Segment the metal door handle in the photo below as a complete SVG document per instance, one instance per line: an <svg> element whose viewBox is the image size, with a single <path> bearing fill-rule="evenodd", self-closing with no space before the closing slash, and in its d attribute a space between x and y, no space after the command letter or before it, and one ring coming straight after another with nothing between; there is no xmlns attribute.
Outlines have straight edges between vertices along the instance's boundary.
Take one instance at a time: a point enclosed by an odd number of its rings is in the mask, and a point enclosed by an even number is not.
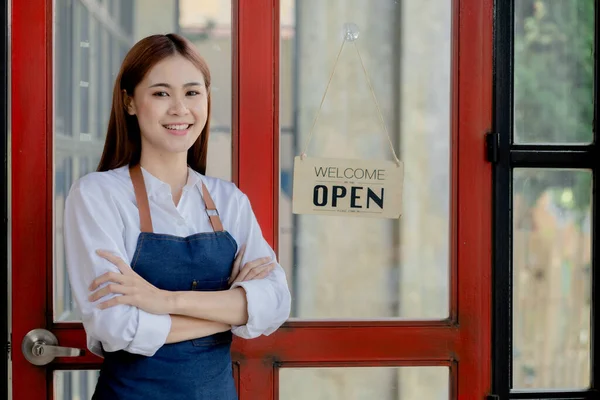
<svg viewBox="0 0 600 400"><path fill-rule="evenodd" d="M27 334L23 339L21 348L23 354L28 361L33 364L39 366L47 365L57 357L77 357L85 355L85 350L76 348L58 346L58 340L52 332L44 329L34 329Z"/></svg>

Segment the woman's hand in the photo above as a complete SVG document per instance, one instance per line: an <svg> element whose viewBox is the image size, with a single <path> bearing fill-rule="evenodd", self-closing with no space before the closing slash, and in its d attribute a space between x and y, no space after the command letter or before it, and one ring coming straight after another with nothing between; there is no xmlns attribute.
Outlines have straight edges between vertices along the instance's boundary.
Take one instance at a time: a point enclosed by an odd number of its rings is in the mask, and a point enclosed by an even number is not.
<svg viewBox="0 0 600 400"><path fill-rule="evenodd" d="M245 252L245 244L240 250L234 262L231 275L229 282L230 285L237 282L249 281L255 279L260 279L264 278L277 266L271 257L264 257L247 263L241 268L241 261Z"/></svg>
<svg viewBox="0 0 600 400"><path fill-rule="evenodd" d="M155 314L169 314L170 305L169 298L170 292L159 289L149 283L135 272L129 265L116 255L106 251L98 250L97 254L114 264L120 270L121 274L113 272L109 272L100 276L93 281L89 288L93 293L89 297L90 302L94 302L110 294L121 294L121 296L117 296L98 304L97 308L104 309L121 304L131 305L150 313ZM98 287L107 282L111 282L106 286L99 290L95 291Z"/></svg>

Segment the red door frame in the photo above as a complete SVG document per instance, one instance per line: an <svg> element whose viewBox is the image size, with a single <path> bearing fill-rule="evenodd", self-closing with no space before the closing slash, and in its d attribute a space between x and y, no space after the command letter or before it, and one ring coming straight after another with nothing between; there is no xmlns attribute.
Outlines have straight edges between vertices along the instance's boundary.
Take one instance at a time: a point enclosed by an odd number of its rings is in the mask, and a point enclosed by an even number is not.
<svg viewBox="0 0 600 400"><path fill-rule="evenodd" d="M241 400L277 398L278 384L276 369L280 367L437 365L451 367L453 395L471 399L480 398L489 391L491 372L491 167L484 158L484 134L491 129L493 0L455 0L453 6L452 122L451 249L451 316L445 321L350 322L346 323L298 321L289 322L273 336L248 341L236 340L233 351ZM53 233L52 188L53 170L52 145L52 0L12 1L11 26L11 137L12 339L13 399L22 400L49 398L52 369L85 369L98 367L98 359L90 354L80 358L58 360L52 368L44 369L30 365L20 353L20 341L30 329L47 327L58 336L60 345L85 348L85 336L80 323L54 324L52 320L52 237ZM266 239L277 248L279 185L279 0L254 0L251 6L234 0L234 101L233 106L234 180L250 198Z"/></svg>

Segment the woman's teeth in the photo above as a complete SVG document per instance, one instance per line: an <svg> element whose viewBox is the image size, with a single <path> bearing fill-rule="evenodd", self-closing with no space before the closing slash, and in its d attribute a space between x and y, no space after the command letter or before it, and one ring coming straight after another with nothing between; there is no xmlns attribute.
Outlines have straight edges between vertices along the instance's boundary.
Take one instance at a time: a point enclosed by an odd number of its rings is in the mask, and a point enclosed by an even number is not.
<svg viewBox="0 0 600 400"><path fill-rule="evenodd" d="M188 129L191 125L189 124L179 124L175 125L164 125L165 128L172 130L184 130Z"/></svg>

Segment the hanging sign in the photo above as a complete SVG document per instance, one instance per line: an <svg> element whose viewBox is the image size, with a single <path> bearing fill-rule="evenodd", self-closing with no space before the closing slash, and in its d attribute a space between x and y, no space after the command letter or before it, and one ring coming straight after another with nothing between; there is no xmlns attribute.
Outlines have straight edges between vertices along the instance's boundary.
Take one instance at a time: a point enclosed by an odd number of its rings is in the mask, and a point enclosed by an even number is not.
<svg viewBox="0 0 600 400"><path fill-rule="evenodd" d="M337 216L348 216L382 218L399 218L401 214L402 187L403 179L403 164L389 161L315 158L309 157L295 157L293 185L293 214L311 214Z"/></svg>
<svg viewBox="0 0 600 400"><path fill-rule="evenodd" d="M372 85L371 84L363 61L355 42L360 34L355 24L345 24L345 36L338 53L327 85L301 157L295 157L294 166L292 207L295 214L307 214L385 218L399 218L401 214L401 207L403 176L403 164L397 157ZM395 162L387 161L345 159L311 158L306 156L306 151L314 132L315 127L340 56L346 42L353 43L359 59L383 128L386 134Z"/></svg>

